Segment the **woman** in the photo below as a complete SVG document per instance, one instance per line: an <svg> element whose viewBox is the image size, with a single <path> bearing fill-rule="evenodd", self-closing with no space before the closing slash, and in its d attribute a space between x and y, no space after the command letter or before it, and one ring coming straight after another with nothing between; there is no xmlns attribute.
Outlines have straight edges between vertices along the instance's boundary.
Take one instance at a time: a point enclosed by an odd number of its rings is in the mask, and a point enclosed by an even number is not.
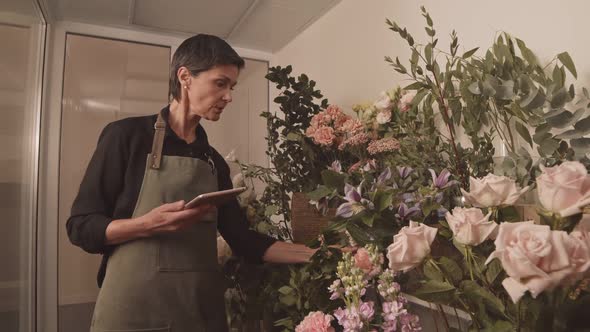
<svg viewBox="0 0 590 332"><path fill-rule="evenodd" d="M201 120L218 121L227 103L232 101L231 91L236 83L245 61L225 42L218 37L201 34L185 40L173 55L170 74L170 91L173 101L157 115L124 119L107 125L101 135L73 205L67 228L71 242L91 253L103 253L103 260L97 277L100 290L93 317L91 331L227 331L223 295L223 278L217 264L216 231L220 232L235 253L255 262L295 263L308 261L314 251L304 246L280 242L250 230L236 200L219 207L205 206L187 209L184 203L201 193L231 188L229 168L221 156L209 144L204 130L199 124Z"/></svg>

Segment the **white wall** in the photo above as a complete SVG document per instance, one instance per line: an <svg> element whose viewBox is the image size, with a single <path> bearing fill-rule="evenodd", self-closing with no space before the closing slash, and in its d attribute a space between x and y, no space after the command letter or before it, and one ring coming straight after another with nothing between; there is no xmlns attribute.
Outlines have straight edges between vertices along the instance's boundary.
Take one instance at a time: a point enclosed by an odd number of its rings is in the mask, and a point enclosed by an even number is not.
<svg viewBox="0 0 590 332"><path fill-rule="evenodd" d="M425 0L419 1L383 0L360 1L356 0L344 0L271 58L271 66L292 64L295 73L306 73L318 83L318 87L332 103L348 109L355 103L374 100L381 91L408 84L383 60L385 56L398 57L406 64L409 57L408 45L395 33L387 29L384 19L388 18L407 28L417 41L426 41L428 37L424 31L425 21L421 14L420 5L424 5L433 19L439 40L439 47L448 51L449 35L454 28L459 36L460 50L468 50L478 46L485 48L490 47L497 31L505 31L524 40L543 62L550 60L553 56L563 51L568 51L576 64L578 73L578 83L590 87L590 46L587 42L588 26L587 14L590 10L590 2L578 0L560 2L548 0L506 0L484 1L462 0Z"/></svg>

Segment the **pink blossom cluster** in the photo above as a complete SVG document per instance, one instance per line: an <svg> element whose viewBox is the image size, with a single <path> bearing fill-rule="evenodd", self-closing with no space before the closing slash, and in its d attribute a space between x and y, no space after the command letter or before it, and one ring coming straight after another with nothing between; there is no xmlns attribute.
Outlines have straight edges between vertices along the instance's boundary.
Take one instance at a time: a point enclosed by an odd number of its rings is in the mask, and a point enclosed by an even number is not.
<svg viewBox="0 0 590 332"><path fill-rule="evenodd" d="M309 313L300 324L296 327L295 332L333 332L335 331L331 324L333 317L330 315L325 314L319 311L315 311Z"/></svg>
<svg viewBox="0 0 590 332"><path fill-rule="evenodd" d="M369 154L374 155L385 152L391 152L400 149L400 144L398 140L392 137L388 137L370 142L368 146L367 150Z"/></svg>
<svg viewBox="0 0 590 332"><path fill-rule="evenodd" d="M310 127L306 129L306 136L312 139L316 144L328 147L335 146L342 150L350 146L357 146L365 144L370 141L370 136L365 131L362 122L358 119L354 119L343 113L339 107L331 104L327 109L317 114L312 118Z"/></svg>
<svg viewBox="0 0 590 332"><path fill-rule="evenodd" d="M374 304L371 300L367 302L361 302L358 307L354 305L350 306L346 308L339 308L334 311L334 315L342 327L344 332L355 332L360 331L364 328L369 326L372 319L375 313Z"/></svg>
<svg viewBox="0 0 590 332"><path fill-rule="evenodd" d="M384 261L384 257L382 253L380 253L378 249L375 245L369 244L368 246L358 249L354 257L355 266L361 269L365 274L365 278L370 279L378 275L382 270L382 266Z"/></svg>

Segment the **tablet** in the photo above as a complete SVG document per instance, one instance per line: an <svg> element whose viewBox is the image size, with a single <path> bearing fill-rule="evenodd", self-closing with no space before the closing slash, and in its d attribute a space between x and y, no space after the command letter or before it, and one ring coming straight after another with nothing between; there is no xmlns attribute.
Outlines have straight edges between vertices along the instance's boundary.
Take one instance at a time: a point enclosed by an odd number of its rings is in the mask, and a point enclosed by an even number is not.
<svg viewBox="0 0 590 332"><path fill-rule="evenodd" d="M222 204L242 193L248 189L245 187L240 187L221 191L212 192L201 194L196 197L189 202L185 204L185 209L189 209L205 204L215 205L217 206Z"/></svg>

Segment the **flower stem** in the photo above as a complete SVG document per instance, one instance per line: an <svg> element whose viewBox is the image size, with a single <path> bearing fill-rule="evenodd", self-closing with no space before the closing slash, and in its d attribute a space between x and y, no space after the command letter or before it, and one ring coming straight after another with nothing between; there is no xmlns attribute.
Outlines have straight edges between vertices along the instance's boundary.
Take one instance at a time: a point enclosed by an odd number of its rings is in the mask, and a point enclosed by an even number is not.
<svg viewBox="0 0 590 332"><path fill-rule="evenodd" d="M473 269L472 264L472 258L471 247L469 246L465 246L465 257L469 270L471 280L474 281Z"/></svg>

